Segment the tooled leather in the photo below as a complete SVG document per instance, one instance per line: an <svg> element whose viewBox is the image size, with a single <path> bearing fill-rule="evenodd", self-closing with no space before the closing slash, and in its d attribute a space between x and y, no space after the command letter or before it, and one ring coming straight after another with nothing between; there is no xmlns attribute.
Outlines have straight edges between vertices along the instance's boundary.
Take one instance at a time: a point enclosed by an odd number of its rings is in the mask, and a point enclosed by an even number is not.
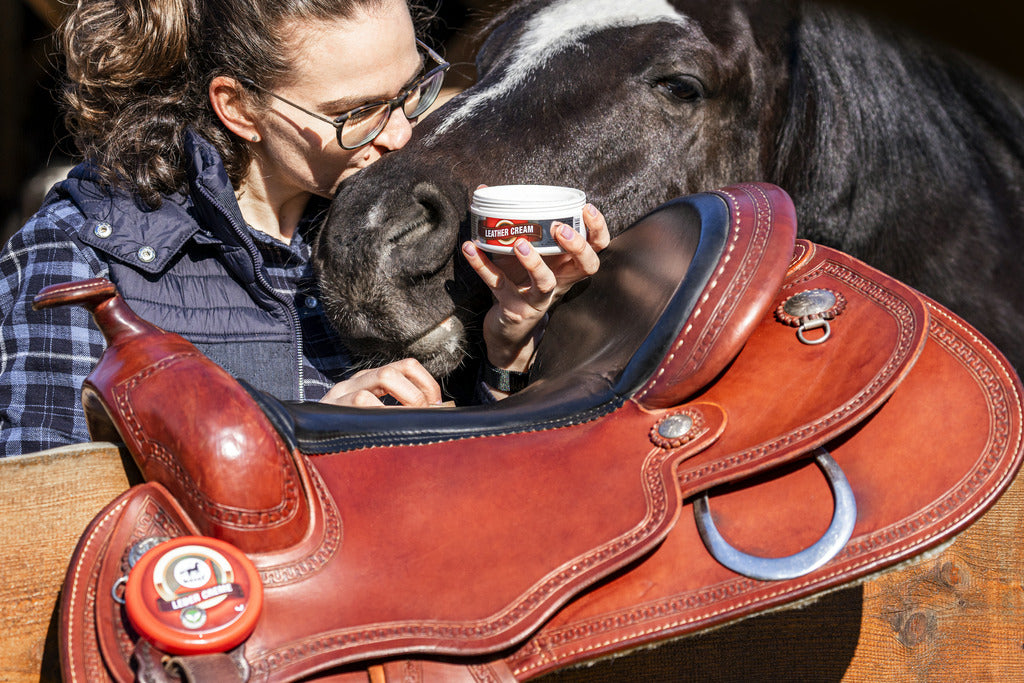
<svg viewBox="0 0 1024 683"><path fill-rule="evenodd" d="M85 532L72 559L64 587L61 610L62 679L73 683L108 680L110 676L103 662L95 626L98 578L100 573L100 563L95 558L103 551L107 539L104 533L108 533L114 519L118 518L128 501L123 497L113 503L99 515Z"/></svg>
<svg viewBox="0 0 1024 683"><path fill-rule="evenodd" d="M811 254L802 260L802 269L792 272L771 305L770 311L794 292L827 284L851 299L852 311L833 320L834 336L824 347L835 349L841 359L843 347L872 349L872 356L858 367L829 371L831 362L822 356L803 363L786 363L786 356L804 351L789 328L766 314L757 331L757 344L751 343L751 349L777 349L773 355L762 355L747 363L742 351L733 366L727 389L723 383L710 388L702 397L722 402L731 411L771 400L772 383L765 372L770 362L794 376L808 375L802 390L811 395L821 391L821 401L800 407L792 404L793 395L779 399L787 402L789 425L757 425L757 418L740 420L739 429L751 428L753 438L741 439L739 430L679 469L679 480L684 496L773 467L810 450L869 416L895 389L912 366L926 341L928 314L921 299L913 290L841 253L815 245L806 246ZM886 325L887 336L876 333L879 325Z"/></svg>
<svg viewBox="0 0 1024 683"><path fill-rule="evenodd" d="M93 379L101 385L104 379L111 379L98 393L113 403L122 436L135 447L130 449L142 461L138 464L148 478L162 481L174 490L208 534L223 537L248 550L264 547L267 541L249 537L260 536L270 538L276 529L286 531L300 525L285 535L291 544L304 536L308 505L291 456L271 427L254 424L249 427L252 431L232 447L241 449L271 446L277 451L271 459L283 465L256 479L243 470L224 472L218 476L249 482L247 486L236 484L225 487L218 483L215 488L199 486L194 477L199 468L208 467L210 455L197 452L187 430L172 435L148 418L139 417L138 406L153 411L154 397L148 394L154 389L151 379L161 373L194 373L198 363L210 363L202 354L192 348L184 352L178 352L126 376ZM243 406L241 411L261 416L250 396L214 365L209 371L213 376L191 375L196 381L208 380L225 385L225 400L228 395ZM197 415L190 429L201 430L206 419L210 430L218 428L216 411L205 415ZM217 501L209 496L210 489L230 498ZM274 501L270 506L260 506L259 500ZM157 466L165 471L163 476L155 476ZM175 443L162 443L162 437L170 437ZM276 492L266 487L276 485L280 487ZM264 453L259 457L266 458L271 454ZM206 477L216 476L207 471ZM270 438L261 437L265 432Z"/></svg>
<svg viewBox="0 0 1024 683"><path fill-rule="evenodd" d="M294 470L302 465L282 442L277 431L246 390L181 336L167 333L135 315L108 280L98 279L46 287L34 298L34 306L42 308L77 302L89 309L108 342L108 348L83 386L83 404L90 429L107 438L123 438L146 480L162 482L190 508L205 533L231 541L244 551L290 548L307 536L311 493L300 485L304 475ZM162 384L156 378L173 375L194 385L179 401L167 401L168 396L180 396L180 386L169 379ZM249 468L233 466L244 453Z"/></svg>
<svg viewBox="0 0 1024 683"><path fill-rule="evenodd" d="M921 454L922 461L942 456L962 465L929 493L931 503L890 520L879 510L864 510L853 538L838 556L821 569L805 577L781 582L762 582L741 577L722 567L708 575L702 587L684 591L646 581L645 599L638 602L630 587L653 575L670 576L641 566L639 575L626 577L620 583L601 586L573 602L570 619L557 616L526 644L506 659L521 681L550 670L607 653L689 633L748 614L799 599L894 564L950 538L985 511L1018 473L1022 455L1021 383L1014 373L973 330L932 302L926 363L929 368L915 366L908 378L917 388L930 385L930 369L941 368L949 390L944 406L955 412L966 394L975 408L989 414L989 428L972 436L973 452L955 446L947 452ZM906 397L898 392L882 411L895 410L880 426L869 422L837 450L854 447L858 457L884 459L891 456L876 447L890 426L905 421L922 395L916 391ZM674 553L662 554L674 537L692 529L692 513L689 505L667 541L646 562L668 568L681 561L679 546ZM930 415L916 417L919 430L931 430ZM871 430L876 435L860 447L854 444ZM686 555L693 566L700 558L692 553ZM975 423L974 415L962 418L965 423Z"/></svg>
<svg viewBox="0 0 1024 683"><path fill-rule="evenodd" d="M96 604L99 641L105 662L121 676L130 676L130 669L123 668L131 661L138 636L123 619L120 605L112 601L102 592L105 587L114 586L118 578L127 576L130 569L127 551L136 543L146 538L157 537L174 537L184 535L185 531L180 521L171 516L157 497L157 491L143 488L130 498L121 519L108 540L108 548L100 560L100 571L96 583L99 599Z"/></svg>
<svg viewBox="0 0 1024 683"><path fill-rule="evenodd" d="M187 520L184 512L159 484L151 483L133 487L116 499L89 525L71 559L61 602L61 656L62 676L66 681L88 683L105 680L132 681L135 677L130 665L135 636L127 631L122 611L111 595L116 579L126 573L125 556L131 545L147 536L174 536L198 532Z"/></svg>
<svg viewBox="0 0 1024 683"><path fill-rule="evenodd" d="M485 664L455 665L442 662L419 660L399 660L373 666L369 670L370 683L509 683L517 680L502 660Z"/></svg>
<svg viewBox="0 0 1024 683"><path fill-rule="evenodd" d="M180 484L180 496L192 505L202 518L208 519L223 527L243 530L266 529L294 517L303 501L299 493L301 489L295 473L289 469L282 468L281 489L277 505L267 508L243 509L210 499L194 479L191 472L185 467L168 446L153 439L134 409L133 393L137 386L147 381L154 375L165 371L173 372L173 366L183 361L206 358L196 350L190 352L175 354L152 365L110 389L120 414L137 446L132 452L142 453L148 464L157 463L164 468L170 478ZM278 457L286 463L291 457L281 444L278 448Z"/></svg>
<svg viewBox="0 0 1024 683"><path fill-rule="evenodd" d="M1018 408L1022 402L1020 381L1013 382L1015 375L1006 365L1002 358L993 354L992 349L980 335L948 310L929 300L930 322L930 338L950 355L958 359L977 380L978 385L986 389L989 409L993 417L989 433L990 447L977 475L983 474L986 468L996 469L1007 455L1021 449L1024 433ZM1004 480L999 483L1006 486L1015 473L1008 469L1003 472ZM965 486L971 488L977 487L977 482L967 480Z"/></svg>
<svg viewBox="0 0 1024 683"><path fill-rule="evenodd" d="M314 491L318 504L311 507L312 515L309 534L303 541L284 552L272 553L255 553L250 556L257 568L264 587L269 588L284 586L301 581L323 570L337 553L343 541L343 523L335 502L315 468L305 467L301 470L308 477L309 483L305 485ZM296 453L297 458L304 457Z"/></svg>
<svg viewBox="0 0 1024 683"><path fill-rule="evenodd" d="M643 516L621 534L551 567L545 576L540 576L524 591L503 602L501 610L469 620L449 616L452 606L442 602L422 607L419 615L412 611L402 620L369 620L364 625L342 626L336 614L333 624L327 619L319 629L309 628L309 624L284 626L279 620L262 621L246 646L254 681L284 680L330 666L337 666L381 653L425 650L438 653L476 652L500 648L525 637L539 620L585 586L642 554L667 533L678 506L671 475L674 463L706 446L722 429L724 417L715 405L693 407L703 413L703 433L678 450L650 447L642 455L641 472L645 505ZM274 610L273 602L302 598L266 591L265 609ZM456 455L447 460L437 452L437 468L454 476L447 464L465 457ZM379 573L387 567L376 565L373 557L364 557L365 571ZM362 596L339 596L338 600L350 609ZM507 568L478 566L480 573L504 573ZM486 446L469 443L465 453L480 452ZM320 598L318 607L329 611L330 599ZM330 463L318 464L314 458L314 465L323 471L330 468ZM308 584L299 588L316 594L317 588ZM391 545L387 539L378 539L383 548ZM461 562L472 564L475 558L465 556ZM344 587L345 581L339 577L335 584ZM382 581L380 590L386 590L387 580ZM553 520L536 520L551 526ZM521 447L528 450L530 444L520 442ZM354 455L341 454L349 462ZM535 523L524 518L518 524ZM324 578L333 576L329 568ZM528 571L522 566L516 572Z"/></svg>

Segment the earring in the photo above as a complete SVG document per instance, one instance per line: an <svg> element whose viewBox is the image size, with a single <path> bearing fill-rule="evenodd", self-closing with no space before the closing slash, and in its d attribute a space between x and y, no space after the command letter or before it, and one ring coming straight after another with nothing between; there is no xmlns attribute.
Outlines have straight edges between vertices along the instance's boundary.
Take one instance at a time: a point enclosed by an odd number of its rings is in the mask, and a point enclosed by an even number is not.
<svg viewBox="0 0 1024 683"><path fill-rule="evenodd" d="M258 135L254 133L250 138L251 142L255 143L260 141L260 139Z"/></svg>

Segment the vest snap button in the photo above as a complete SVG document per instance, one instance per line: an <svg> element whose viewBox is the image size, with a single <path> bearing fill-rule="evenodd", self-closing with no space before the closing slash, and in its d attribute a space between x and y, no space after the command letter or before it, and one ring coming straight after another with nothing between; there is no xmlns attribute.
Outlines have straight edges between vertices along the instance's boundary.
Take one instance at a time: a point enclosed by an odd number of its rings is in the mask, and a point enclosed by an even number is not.
<svg viewBox="0 0 1024 683"><path fill-rule="evenodd" d="M152 247L148 246L144 246L139 249L137 253L139 259L142 261L147 263L153 261L156 257L156 251Z"/></svg>
<svg viewBox="0 0 1024 683"><path fill-rule="evenodd" d="M104 239L109 237L112 233L112 227L109 223L105 222L99 222L94 228L94 234L98 237Z"/></svg>
<svg viewBox="0 0 1024 683"><path fill-rule="evenodd" d="M316 297L311 295L305 296L304 304L306 308L310 309L314 309L318 305L318 301Z"/></svg>

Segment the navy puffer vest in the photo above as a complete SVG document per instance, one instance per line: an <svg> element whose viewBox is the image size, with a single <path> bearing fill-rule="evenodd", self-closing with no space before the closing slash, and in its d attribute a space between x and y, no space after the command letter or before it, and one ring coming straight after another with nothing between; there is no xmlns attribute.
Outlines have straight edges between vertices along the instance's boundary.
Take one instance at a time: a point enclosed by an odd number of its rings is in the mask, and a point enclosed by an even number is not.
<svg viewBox="0 0 1024 683"><path fill-rule="evenodd" d="M231 184L215 149L198 135L189 134L185 148L192 160L188 194L167 197L159 209L150 210L125 193L111 193L100 185L87 165L78 166L50 197L54 199L70 198L88 218L77 238L106 257L111 278L134 311L150 322L187 338L230 373L283 399L299 399L300 374L299 319L289 297L276 294L262 272L262 258L239 211Z"/></svg>

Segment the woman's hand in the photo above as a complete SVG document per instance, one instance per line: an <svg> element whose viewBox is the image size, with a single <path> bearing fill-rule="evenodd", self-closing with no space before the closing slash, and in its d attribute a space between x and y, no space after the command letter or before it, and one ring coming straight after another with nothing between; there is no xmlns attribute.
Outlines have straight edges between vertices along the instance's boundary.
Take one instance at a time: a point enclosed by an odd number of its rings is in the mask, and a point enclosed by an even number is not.
<svg viewBox="0 0 1024 683"><path fill-rule="evenodd" d="M592 204L584 206L583 217L587 233L586 240L566 224L552 225L552 233L566 253L541 258L528 240L520 239L513 246L513 256L496 256L493 260L484 255L471 241L462 245L463 254L471 266L493 293L495 303L485 316L483 334L489 360L495 367L522 373L528 369L549 309L575 283L597 272L599 265L597 253L608 245L610 238L605 218Z"/></svg>
<svg viewBox="0 0 1024 683"><path fill-rule="evenodd" d="M419 407L430 407L442 403L442 393L438 383L416 359L408 358L377 368L359 371L350 378L338 383L327 392L321 402L353 407L377 407L385 405L380 398L389 395L404 406Z"/></svg>

